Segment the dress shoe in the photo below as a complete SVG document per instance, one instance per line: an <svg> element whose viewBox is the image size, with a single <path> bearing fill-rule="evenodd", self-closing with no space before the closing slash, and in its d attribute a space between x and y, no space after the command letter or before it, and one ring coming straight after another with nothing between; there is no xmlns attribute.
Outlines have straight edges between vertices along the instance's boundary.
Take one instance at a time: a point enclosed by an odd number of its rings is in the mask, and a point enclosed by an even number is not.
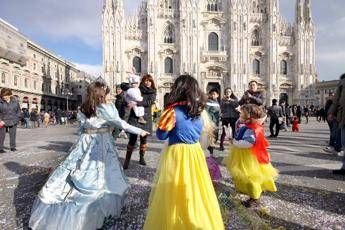
<svg viewBox="0 0 345 230"><path fill-rule="evenodd" d="M17 149L15 148L10 148L11 151L17 151Z"/></svg>
<svg viewBox="0 0 345 230"><path fill-rule="evenodd" d="M333 170L332 173L338 175L345 175L345 169L341 169L337 170Z"/></svg>
<svg viewBox="0 0 345 230"><path fill-rule="evenodd" d="M0 150L0 153L5 153L6 151L5 152L2 148L2 150Z"/></svg>

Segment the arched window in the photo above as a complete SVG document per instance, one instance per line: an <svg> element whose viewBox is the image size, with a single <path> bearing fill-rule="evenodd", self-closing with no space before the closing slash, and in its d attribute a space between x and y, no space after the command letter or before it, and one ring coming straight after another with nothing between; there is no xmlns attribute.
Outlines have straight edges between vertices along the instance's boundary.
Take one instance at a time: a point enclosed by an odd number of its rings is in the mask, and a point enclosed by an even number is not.
<svg viewBox="0 0 345 230"><path fill-rule="evenodd" d="M281 74L286 75L287 75L287 61L286 60L282 60L281 63Z"/></svg>
<svg viewBox="0 0 345 230"><path fill-rule="evenodd" d="M220 9L220 1L216 0L208 0L207 7L207 11L219 11Z"/></svg>
<svg viewBox="0 0 345 230"><path fill-rule="evenodd" d="M208 39L208 50L211 51L217 51L219 50L219 46L218 35L214 32L213 32L209 34Z"/></svg>
<svg viewBox="0 0 345 230"><path fill-rule="evenodd" d="M252 46L259 46L260 44L260 35L258 29L256 29L253 31L252 38Z"/></svg>
<svg viewBox="0 0 345 230"><path fill-rule="evenodd" d="M174 73L173 72L173 59L169 57L165 58L164 64L165 68L165 73L170 74Z"/></svg>
<svg viewBox="0 0 345 230"><path fill-rule="evenodd" d="M174 41L174 29L172 25L170 23L166 28L164 32L164 43L173 43Z"/></svg>
<svg viewBox="0 0 345 230"><path fill-rule="evenodd" d="M133 67L135 68L136 72L137 73L141 73L141 58L136 56L136 57L133 58Z"/></svg>
<svg viewBox="0 0 345 230"><path fill-rule="evenodd" d="M256 74L260 74L260 61L258 59L254 59L253 62L253 73Z"/></svg>

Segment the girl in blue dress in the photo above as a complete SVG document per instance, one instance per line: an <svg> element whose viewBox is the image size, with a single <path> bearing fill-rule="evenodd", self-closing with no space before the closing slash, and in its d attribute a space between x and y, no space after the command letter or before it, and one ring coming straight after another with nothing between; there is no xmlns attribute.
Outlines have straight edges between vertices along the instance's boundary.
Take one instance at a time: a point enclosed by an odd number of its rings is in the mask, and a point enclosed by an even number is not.
<svg viewBox="0 0 345 230"><path fill-rule="evenodd" d="M29 227L33 229L53 229L94 230L102 227L105 218L114 218L119 217L129 186L118 158L118 153L113 139L111 133L113 127L117 127L134 134L144 136L148 134L147 132L128 124L124 121L120 119L118 112L113 103L107 103L109 96L109 90L104 83L94 82L87 88L87 99L83 104L78 115L79 125L79 137L65 161L60 164L50 177L39 193L37 198L32 208L32 212L29 223Z"/></svg>

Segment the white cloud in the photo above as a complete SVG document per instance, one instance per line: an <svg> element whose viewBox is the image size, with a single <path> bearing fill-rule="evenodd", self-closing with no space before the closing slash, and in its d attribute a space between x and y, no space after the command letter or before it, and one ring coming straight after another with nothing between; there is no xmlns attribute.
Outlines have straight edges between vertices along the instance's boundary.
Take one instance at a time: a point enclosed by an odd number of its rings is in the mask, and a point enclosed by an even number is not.
<svg viewBox="0 0 345 230"><path fill-rule="evenodd" d="M90 74L95 77L97 78L97 77L101 75L102 71L102 66L100 65L80 64L82 63L74 63L77 67L79 69L84 71L89 74Z"/></svg>
<svg viewBox="0 0 345 230"><path fill-rule="evenodd" d="M77 39L90 46L95 47L101 47L101 18L103 1L97 0L75 0L71 1L41 0L30 1L14 0L0 0L0 17L3 17L11 23L19 27L24 32L34 36L48 36L49 39L56 40L66 39L70 38Z"/></svg>

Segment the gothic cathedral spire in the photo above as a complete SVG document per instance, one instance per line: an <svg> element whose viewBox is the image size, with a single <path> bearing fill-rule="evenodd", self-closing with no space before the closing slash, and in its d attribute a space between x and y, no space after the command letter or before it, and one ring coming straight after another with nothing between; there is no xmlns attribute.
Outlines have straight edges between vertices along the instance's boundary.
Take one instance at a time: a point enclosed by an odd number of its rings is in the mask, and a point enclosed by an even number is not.
<svg viewBox="0 0 345 230"><path fill-rule="evenodd" d="M102 24L103 46L103 77L109 85L112 90L115 84L121 82L122 78L120 71L123 67L120 65L122 58L122 44L124 39L123 28L124 13L123 4L123 0L104 0L104 4L102 18Z"/></svg>
<svg viewBox="0 0 345 230"><path fill-rule="evenodd" d="M295 18L296 25L297 24L298 24L302 22L303 21L303 17L302 4L301 0L296 0Z"/></svg>
<svg viewBox="0 0 345 230"><path fill-rule="evenodd" d="M304 13L303 11L304 16L304 20L306 23L310 23L312 19L311 18L311 4L310 0L305 0L304 5Z"/></svg>

